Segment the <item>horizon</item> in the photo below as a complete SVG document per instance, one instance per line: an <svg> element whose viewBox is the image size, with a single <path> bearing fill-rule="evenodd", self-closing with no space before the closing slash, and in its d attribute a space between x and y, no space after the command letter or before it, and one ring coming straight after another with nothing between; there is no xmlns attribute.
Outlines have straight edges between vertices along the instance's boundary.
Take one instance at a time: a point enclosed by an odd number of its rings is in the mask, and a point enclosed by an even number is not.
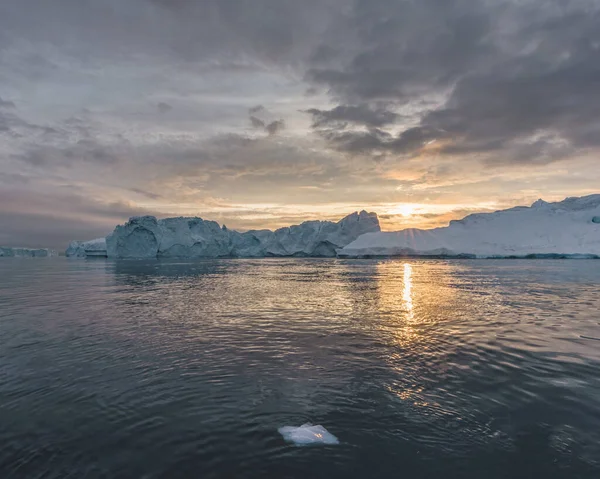
<svg viewBox="0 0 600 479"><path fill-rule="evenodd" d="M309 220L335 220L361 209L378 213L383 231L444 226L467 215L532 204L538 197L550 202L593 194L600 183L600 130L597 56L600 52L600 5L590 1L502 0L492 3L451 0L313 0L301 3L261 0L255 2L203 0L56 0L6 0L0 22L0 246L65 248L70 240L88 240L105 235L132 216L201 216L240 231L287 226Z"/></svg>
<svg viewBox="0 0 600 479"><path fill-rule="evenodd" d="M554 204L573 199L583 199L597 196L600 197L600 193L593 193L579 197L568 196L559 200L553 201L548 201L542 198L539 198L530 204L522 205L514 205L511 207L500 209L492 209L481 211L473 211L463 216L450 219L447 223L435 226L421 228L413 226L407 226L396 229L385 228L385 215L381 215L376 211L370 211L363 208L350 212L339 217L335 217L327 219L307 219L298 223L282 225L275 228L249 228L245 229L229 227L224 223L218 221L211 218L200 216L174 216L138 215L130 217L117 223L106 233L93 238L73 238L67 241L67 243L53 246L36 244L30 245L18 244L0 244L0 247L19 248L46 248L60 252L68 246L73 241L90 241L108 236L117 227L125 224L132 219L142 216L152 216L159 220L177 218L195 218L218 223L219 227L223 227L243 233L249 231L253 231L269 229L273 231L282 228L300 225L305 222L318 221L330 221L334 223L340 222L347 217L364 212L368 214L374 214L377 216L382 232L399 232L406 229L412 229L429 230L435 228L443 228L449 226L452 221L465 219L469 216L476 214L490 214L505 211L511 208L532 208L537 202L541 201L548 204ZM418 206L415 205L410 214L403 213L405 218L410 219L414 212L418 215Z"/></svg>

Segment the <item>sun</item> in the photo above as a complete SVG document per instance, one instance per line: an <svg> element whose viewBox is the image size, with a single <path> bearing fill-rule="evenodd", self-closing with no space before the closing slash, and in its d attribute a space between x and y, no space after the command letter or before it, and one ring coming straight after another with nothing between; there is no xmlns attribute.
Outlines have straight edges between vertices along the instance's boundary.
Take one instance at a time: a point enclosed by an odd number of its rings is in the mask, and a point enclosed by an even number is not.
<svg viewBox="0 0 600 479"><path fill-rule="evenodd" d="M399 214L405 217L409 217L413 215L415 210L414 206L410 204L402 204L395 207L392 212L394 214Z"/></svg>

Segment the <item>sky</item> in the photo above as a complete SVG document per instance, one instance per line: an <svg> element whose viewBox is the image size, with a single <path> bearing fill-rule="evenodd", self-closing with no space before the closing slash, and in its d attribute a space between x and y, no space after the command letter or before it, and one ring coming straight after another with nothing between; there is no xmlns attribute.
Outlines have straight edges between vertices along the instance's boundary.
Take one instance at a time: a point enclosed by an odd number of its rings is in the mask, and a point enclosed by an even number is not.
<svg viewBox="0 0 600 479"><path fill-rule="evenodd" d="M0 5L0 241L2 245L64 248L71 239L85 240L105 235L132 215L201 216L240 230L280 227L310 219L338 219L360 208L379 213L383 230L444 225L471 212L489 211L544 199L549 201L600 192L600 2L593 0L1 0Z"/></svg>

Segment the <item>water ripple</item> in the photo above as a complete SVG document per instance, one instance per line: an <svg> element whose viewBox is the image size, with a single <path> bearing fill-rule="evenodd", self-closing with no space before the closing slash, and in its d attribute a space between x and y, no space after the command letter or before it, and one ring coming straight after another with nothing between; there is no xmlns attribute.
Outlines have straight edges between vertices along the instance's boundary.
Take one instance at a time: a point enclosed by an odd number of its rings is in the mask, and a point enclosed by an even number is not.
<svg viewBox="0 0 600 479"><path fill-rule="evenodd" d="M127 477L375 477L466 478L565 477L600 478L600 347L599 297L600 270L595 261L378 261L300 260L144 261L72 261L61 258L50 261L0 260L0 477ZM339 447L295 448L285 444L276 431L280 426L306 423L322 424L341 440Z"/></svg>

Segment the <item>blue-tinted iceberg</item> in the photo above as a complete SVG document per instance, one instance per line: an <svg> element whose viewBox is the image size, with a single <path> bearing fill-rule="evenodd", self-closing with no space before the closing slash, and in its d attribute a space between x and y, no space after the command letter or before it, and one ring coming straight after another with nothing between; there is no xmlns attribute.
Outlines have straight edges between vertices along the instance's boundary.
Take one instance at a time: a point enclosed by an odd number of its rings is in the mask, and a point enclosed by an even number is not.
<svg viewBox="0 0 600 479"><path fill-rule="evenodd" d="M336 445L340 443L337 437L327 431L323 426L307 423L299 427L285 426L278 429L278 431L286 441L291 442L298 446L307 445L319 444L332 445Z"/></svg>
<svg viewBox="0 0 600 479"><path fill-rule="evenodd" d="M118 226L106 239L107 254L108 258L174 258L265 257L335 257L338 250L365 233L381 231L376 213L362 211L351 214L338 222L322 221L308 221L301 224L272 231L268 230L255 230L242 233L222 227L218 223L198 218L170 218L159 220L152 216L133 217L126 224Z"/></svg>
<svg viewBox="0 0 600 479"><path fill-rule="evenodd" d="M72 241L65 252L66 257L106 257L107 255L106 238L102 237L94 240L86 241Z"/></svg>
<svg viewBox="0 0 600 479"><path fill-rule="evenodd" d="M58 256L57 251L45 248L33 248L11 247L0 247L0 257L36 257L34 258L43 257L49 257Z"/></svg>

